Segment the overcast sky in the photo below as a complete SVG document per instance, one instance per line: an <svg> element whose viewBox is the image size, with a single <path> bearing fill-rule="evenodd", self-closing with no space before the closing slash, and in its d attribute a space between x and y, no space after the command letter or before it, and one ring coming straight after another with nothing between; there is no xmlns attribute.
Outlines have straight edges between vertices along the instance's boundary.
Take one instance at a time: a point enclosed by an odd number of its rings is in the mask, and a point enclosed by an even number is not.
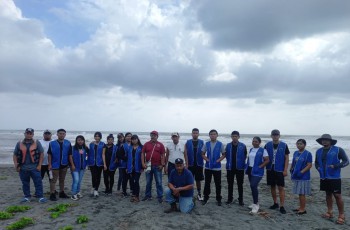
<svg viewBox="0 0 350 230"><path fill-rule="evenodd" d="M213 0L190 1L182 0L60 0L0 0L0 109L0 129L22 129L29 127L36 129L56 129L61 127L71 130L152 131L150 130L189 132L196 126L204 133L215 127L220 133L229 133L234 129L246 134L266 134L277 127L284 134L317 134L349 135L350 123L350 0L295 0L265 1Z"/></svg>

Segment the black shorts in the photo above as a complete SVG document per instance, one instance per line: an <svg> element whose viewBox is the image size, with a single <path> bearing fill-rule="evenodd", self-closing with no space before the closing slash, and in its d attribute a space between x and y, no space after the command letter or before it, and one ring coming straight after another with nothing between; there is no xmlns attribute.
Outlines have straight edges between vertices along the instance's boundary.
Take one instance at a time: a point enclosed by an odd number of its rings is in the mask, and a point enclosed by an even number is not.
<svg viewBox="0 0 350 230"><path fill-rule="evenodd" d="M274 186L279 186L283 187L285 186L285 182L283 172L277 172L272 169L273 170L267 170L267 178L266 176L267 181L267 185Z"/></svg>
<svg viewBox="0 0 350 230"><path fill-rule="evenodd" d="M340 194L341 194L341 179L323 179L325 180L320 180L320 189L321 191L325 191L329 193Z"/></svg>
<svg viewBox="0 0 350 230"><path fill-rule="evenodd" d="M188 168L192 173L195 180L196 181L200 181L204 180L203 167L197 166L189 166Z"/></svg>

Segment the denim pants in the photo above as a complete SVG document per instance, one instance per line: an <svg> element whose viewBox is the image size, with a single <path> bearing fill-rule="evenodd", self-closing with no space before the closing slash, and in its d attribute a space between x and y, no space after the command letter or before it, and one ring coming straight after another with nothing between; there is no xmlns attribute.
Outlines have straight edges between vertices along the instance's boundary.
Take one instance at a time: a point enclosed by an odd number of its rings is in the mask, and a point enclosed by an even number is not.
<svg viewBox="0 0 350 230"><path fill-rule="evenodd" d="M81 184L84 174L85 170L78 170L80 171L76 171L72 172L72 195L75 195L80 192L80 188Z"/></svg>
<svg viewBox="0 0 350 230"><path fill-rule="evenodd" d="M191 197L185 197L179 196L179 198L173 196L172 192L168 187L165 192L165 197L166 195L165 201L170 204L175 203L173 202L178 202L179 204L180 211L183 213L190 213L194 206L193 199L192 195Z"/></svg>
<svg viewBox="0 0 350 230"><path fill-rule="evenodd" d="M131 181L132 192L134 196L139 197L140 187L139 180L141 175L142 174L134 171L130 174L129 173L130 183Z"/></svg>
<svg viewBox="0 0 350 230"><path fill-rule="evenodd" d="M252 190L253 203L256 204L258 203L258 194L259 196L258 187L260 180L261 182L262 177L254 176L253 176L250 174L248 174L248 178L250 182L251 192Z"/></svg>
<svg viewBox="0 0 350 230"><path fill-rule="evenodd" d="M163 196L162 176L162 170L160 170L159 171L158 166L151 166L151 170L152 171L144 173L146 174L146 186L145 197L151 198L152 196L151 192L152 188L152 184L153 176L154 176L156 182L157 198L162 198Z"/></svg>
<svg viewBox="0 0 350 230"><path fill-rule="evenodd" d="M36 169L31 170L27 171L21 169L19 173L21 181L22 181L22 188L24 195L26 198L30 198L31 197L30 188L30 177L33 180L35 188L35 194L37 198L42 198L43 196L43 186L41 176L41 172Z"/></svg>

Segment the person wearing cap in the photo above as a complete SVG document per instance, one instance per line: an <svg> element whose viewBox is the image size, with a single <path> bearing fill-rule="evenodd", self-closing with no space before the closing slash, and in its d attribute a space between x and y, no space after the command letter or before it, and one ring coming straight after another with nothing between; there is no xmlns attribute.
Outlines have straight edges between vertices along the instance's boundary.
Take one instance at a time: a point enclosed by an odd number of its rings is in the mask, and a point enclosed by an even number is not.
<svg viewBox="0 0 350 230"><path fill-rule="evenodd" d="M147 165L150 164L150 171L146 172L146 189L144 198L142 200L144 201L153 199L151 193L153 176L154 176L156 183L157 199L159 203L163 203L163 196L162 175L162 171L165 165L165 148L162 143L158 141L158 132L153 130L150 134L151 140L145 143L143 147L141 156L142 164L143 169L147 169Z"/></svg>
<svg viewBox="0 0 350 230"><path fill-rule="evenodd" d="M168 180L171 172L171 171L175 169L175 159L179 158L184 159L184 145L180 143L179 142L180 137L178 132L173 132L171 135L172 143L169 143L166 147L165 158L165 162L164 173L168 175Z"/></svg>
<svg viewBox="0 0 350 230"><path fill-rule="evenodd" d="M43 139L39 140L44 150L44 156L43 161L41 167L41 176L43 180L46 172L49 179L49 183L51 179L50 178L48 167L48 156L47 152L49 147L49 145L52 140L52 134L50 130L45 130L43 133Z"/></svg>
<svg viewBox="0 0 350 230"><path fill-rule="evenodd" d="M197 194L197 199L202 202L203 198L201 194L201 183L204 179L204 175L203 171L204 161L201 155L201 150L204 144L203 140L199 139L199 132L198 128L193 128L192 131L192 139L187 140L184 150L184 155L186 163L186 168L190 170L196 182Z"/></svg>
<svg viewBox="0 0 350 230"><path fill-rule="evenodd" d="M269 162L266 167L267 171L266 175L267 181L267 185L270 185L271 194L273 199L274 204L269 209L279 209L281 214L286 214L286 211L284 207L285 195L285 189L284 191L285 183L285 177L288 175L289 155L290 152L287 144L281 141L280 140L280 131L276 129L271 131L271 135L272 141L268 142L265 147L269 155ZM280 201L280 206L277 202L277 198L276 187L278 188Z"/></svg>
<svg viewBox="0 0 350 230"><path fill-rule="evenodd" d="M331 135L327 134L323 134L321 137L316 140L323 147L317 150L316 153L315 166L319 173L320 177L320 190L325 192L326 194L327 212L321 216L326 219L333 219L333 195L335 199L338 209L339 214L336 223L341 225L345 224L344 204L341 193L341 169L349 164L349 160L345 152L341 147L335 146L338 140L332 139Z"/></svg>
<svg viewBox="0 0 350 230"><path fill-rule="evenodd" d="M177 207L176 202L180 203L179 204L179 208L182 213L190 213L194 207L193 198L193 193L194 179L192 174L189 170L184 167L184 162L182 158L178 158L174 160L175 164L175 169L170 174L168 183L168 187L166 190L166 202L170 204L171 208L166 210L163 212L168 213L173 212L178 210Z"/></svg>
<svg viewBox="0 0 350 230"><path fill-rule="evenodd" d="M73 171L75 170L72 155L72 147L71 142L65 139L66 134L66 130L62 129L57 129L57 139L50 142L48 152L48 169L52 171L53 177L50 183L50 201L57 201L55 190L57 181L58 178L59 182L59 188L60 186L59 198L69 198L69 196L64 192L66 175L69 164L73 165L72 170Z"/></svg>
<svg viewBox="0 0 350 230"><path fill-rule="evenodd" d="M217 130L212 129L209 133L210 140L203 145L202 150L202 158L206 161L205 166L205 175L204 198L201 204L205 205L208 203L210 192L211 194L210 187L212 177L214 177L214 181L216 189L216 195L217 205L220 206L222 205L221 186L221 162L225 157L225 147L222 142L217 140L218 134Z"/></svg>
<svg viewBox="0 0 350 230"><path fill-rule="evenodd" d="M245 164L247 156L247 150L246 145L239 141L240 135L238 131L232 131L231 136L232 141L226 145L226 166L227 172L228 194L228 198L226 202L227 206L228 205L232 204L233 200L233 191L234 177L236 177L238 192L239 197L238 198L239 205L242 206L244 205L243 198L243 192L244 174Z"/></svg>
<svg viewBox="0 0 350 230"><path fill-rule="evenodd" d="M35 188L35 195L39 200L40 203L45 203L47 200L43 196L43 186L41 176L41 166L43 159L43 154L44 150L41 145L39 141L33 139L34 134L34 130L31 128L27 128L24 133L24 139L18 142L15 147L13 154L13 160L16 171L18 172L22 183L22 190L24 194L24 198L20 202L30 202L31 197L30 186L30 178L33 180Z"/></svg>

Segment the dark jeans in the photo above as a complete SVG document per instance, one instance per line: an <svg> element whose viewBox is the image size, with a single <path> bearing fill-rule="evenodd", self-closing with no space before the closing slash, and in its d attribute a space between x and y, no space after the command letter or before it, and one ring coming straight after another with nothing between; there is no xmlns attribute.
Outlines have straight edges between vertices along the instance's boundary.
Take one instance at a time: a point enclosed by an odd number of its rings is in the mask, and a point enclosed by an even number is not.
<svg viewBox="0 0 350 230"><path fill-rule="evenodd" d="M236 177L238 190L239 197L238 198L239 202L243 202L243 192L244 174L244 170L239 170L233 169L235 170L227 170L227 174L228 192L228 201L233 201L233 193L234 177Z"/></svg>
<svg viewBox="0 0 350 230"><path fill-rule="evenodd" d="M253 203L256 204L258 203L258 194L259 196L258 187L260 180L261 182L262 177L254 176L252 176L250 172L251 172L251 167L249 167L248 170L248 178L250 183L251 191L252 191Z"/></svg>
<svg viewBox="0 0 350 230"><path fill-rule="evenodd" d="M48 178L49 178L49 174L48 165L41 165L41 177L43 180L46 172ZM50 179L49 180L50 182Z"/></svg>
<svg viewBox="0 0 350 230"><path fill-rule="evenodd" d="M111 193L112 193L114 183L114 179L115 171L111 171L107 169L108 170L104 170L103 173L105 188L106 192Z"/></svg>
<svg viewBox="0 0 350 230"><path fill-rule="evenodd" d="M170 173L173 172L171 171L175 169L175 164L174 164L170 162L168 162L167 168L168 180L170 176Z"/></svg>
<svg viewBox="0 0 350 230"><path fill-rule="evenodd" d="M134 171L130 174L129 175L130 181L132 189L132 194L137 197L139 197L140 187L139 180L141 175L142 174Z"/></svg>
<svg viewBox="0 0 350 230"><path fill-rule="evenodd" d="M103 170L103 166L99 166L93 165L95 166L90 166L91 175L92 179L92 186L97 192L100 185L101 179L101 174Z"/></svg>
<svg viewBox="0 0 350 230"><path fill-rule="evenodd" d="M119 176L122 176L122 190L124 194L126 193L128 180L129 180L129 175L127 173L126 168L120 168L119 172ZM130 190L132 190L132 187L130 183Z"/></svg>
<svg viewBox="0 0 350 230"><path fill-rule="evenodd" d="M30 198L31 197L30 188L30 178L32 178L35 188L35 194L37 198L42 198L43 196L43 186L41 176L41 172L35 169L28 171L20 170L19 174L22 182L22 188L24 195L26 198Z"/></svg>
<svg viewBox="0 0 350 230"><path fill-rule="evenodd" d="M126 168L119 168L119 174L117 188L118 192L121 188L123 180L123 175L124 177L123 173L125 169Z"/></svg>
<svg viewBox="0 0 350 230"><path fill-rule="evenodd" d="M210 183L211 185L212 176L214 177L214 181L216 189L216 199L217 201L221 201L222 198L221 193L221 170L215 171L216 170L205 169L205 178L204 195L204 199L207 200L209 199L209 196L211 192Z"/></svg>

